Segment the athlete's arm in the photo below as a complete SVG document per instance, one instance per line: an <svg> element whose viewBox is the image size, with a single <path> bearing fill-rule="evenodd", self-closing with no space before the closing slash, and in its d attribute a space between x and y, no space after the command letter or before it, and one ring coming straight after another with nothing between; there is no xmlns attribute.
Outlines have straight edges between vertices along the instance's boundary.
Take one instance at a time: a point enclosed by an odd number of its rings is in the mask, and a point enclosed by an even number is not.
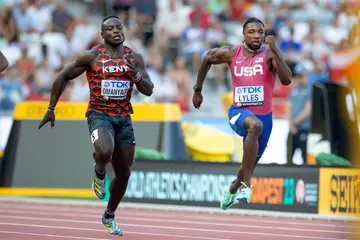
<svg viewBox="0 0 360 240"><path fill-rule="evenodd" d="M230 65L235 52L233 48L228 46L223 46L225 47L215 48L211 49L206 55L203 59L202 61L198 72L196 85L194 87L194 91L192 101L195 108L199 109L202 103L203 99L201 92L203 84L205 80L207 74L212 64L213 65L214 65L226 63Z"/></svg>
<svg viewBox="0 0 360 240"><path fill-rule="evenodd" d="M201 89L205 80L207 74L210 69L211 65L223 64L224 63L231 64L232 57L233 57L235 52L233 48L229 46L223 46L223 47L211 49L205 56L202 61L198 72L197 77L196 87Z"/></svg>
<svg viewBox="0 0 360 240"><path fill-rule="evenodd" d="M141 77L140 81L139 81L135 83L137 88L139 92L147 96L151 96L153 92L154 85L151 80L149 75L146 70L145 63L142 56L140 54L136 54L135 52L134 57L136 64L136 68Z"/></svg>
<svg viewBox="0 0 360 240"><path fill-rule="evenodd" d="M267 52L267 63L271 64L270 65L269 68L274 71L272 72L277 75L283 85L290 85L291 83L291 70L281 56L280 51L276 46L275 43L275 38L272 36L267 36L265 40L266 44L268 44L270 49L271 50Z"/></svg>
<svg viewBox="0 0 360 240"><path fill-rule="evenodd" d="M70 64L61 71L56 78L53 84L51 93L49 106L47 111L44 116L43 120L39 123L38 129L42 128L46 123L51 122L51 127L54 127L55 120L55 116L54 111L57 103L68 82L68 81L72 80L76 78L86 71L91 65L92 61L96 58L96 51L92 50L81 53L77 60Z"/></svg>
<svg viewBox="0 0 360 240"><path fill-rule="evenodd" d="M9 65L9 63L7 59L0 50L0 72L3 72Z"/></svg>
<svg viewBox="0 0 360 240"><path fill-rule="evenodd" d="M58 75L54 81L52 88L51 94L50 98L49 109L55 109L57 103L66 86L68 82L68 81L72 80L76 78L86 71L91 65L92 62L96 56L92 50L90 51L86 51L80 54L80 56L73 62L64 68Z"/></svg>

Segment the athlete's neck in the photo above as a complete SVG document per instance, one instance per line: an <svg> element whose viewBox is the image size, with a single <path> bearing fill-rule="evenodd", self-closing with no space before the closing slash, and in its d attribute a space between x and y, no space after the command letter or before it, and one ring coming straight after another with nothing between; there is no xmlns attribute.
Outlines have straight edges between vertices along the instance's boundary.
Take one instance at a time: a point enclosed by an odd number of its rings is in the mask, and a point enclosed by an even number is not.
<svg viewBox="0 0 360 240"><path fill-rule="evenodd" d="M262 47L258 50L256 52L253 50L249 49L249 48L246 44L245 42L243 45L242 52L243 50L243 54L246 58L251 57L253 57L257 55L262 49Z"/></svg>
<svg viewBox="0 0 360 240"><path fill-rule="evenodd" d="M246 48L249 52L253 53L257 53L262 51L261 50L263 49L263 46L261 46L257 49L255 50L250 48L248 44L247 46L247 43L244 42L244 48Z"/></svg>
<svg viewBox="0 0 360 240"><path fill-rule="evenodd" d="M105 43L104 42L104 46L106 50L110 56L111 57L122 57L124 53L124 45L122 44L115 46Z"/></svg>

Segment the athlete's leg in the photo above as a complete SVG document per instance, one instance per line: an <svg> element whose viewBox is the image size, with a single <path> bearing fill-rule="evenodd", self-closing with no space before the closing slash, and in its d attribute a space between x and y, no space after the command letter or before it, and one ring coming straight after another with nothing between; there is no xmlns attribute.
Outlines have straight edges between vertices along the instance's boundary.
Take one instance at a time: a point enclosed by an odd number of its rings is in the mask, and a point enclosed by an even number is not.
<svg viewBox="0 0 360 240"><path fill-rule="evenodd" d="M114 177L110 185L110 196L109 201L107 207L108 212L114 213L116 210L126 191L131 172L131 167L134 160L135 148L134 146L123 148L116 148L113 155L112 164L114 172Z"/></svg>
<svg viewBox="0 0 360 240"><path fill-rule="evenodd" d="M101 200L105 198L106 191L105 172L105 167L111 160L112 155L114 150L114 138L115 132L112 126L111 122L110 117L105 114L101 113L89 113L88 120L89 130L91 134L91 141L94 147L93 157L95 161L94 170L95 174L92 185L93 190L97 197Z"/></svg>
<svg viewBox="0 0 360 240"><path fill-rule="evenodd" d="M230 188L230 193L235 194L240 187L242 180L247 186L251 186L251 181L250 183L252 173L255 166L259 147L258 139L262 132L263 125L261 121L255 116L247 116L243 122L244 127L247 134L246 138L244 142L244 151L242 163L240 168L238 169L237 178Z"/></svg>
<svg viewBox="0 0 360 240"><path fill-rule="evenodd" d="M258 146L258 150L255 162L253 162L253 168L251 169L250 178L251 178L255 169L257 164L261 158L267 146L272 130L272 113L271 113L267 115L259 115L255 116L261 121L262 125L262 132L258 139L257 138ZM250 202L251 193L252 193L251 185L249 184L241 184L243 185L241 189L240 193L236 198L239 202L248 203ZM242 177L241 175L240 178Z"/></svg>
<svg viewBox="0 0 360 240"><path fill-rule="evenodd" d="M255 140L255 149L250 149L246 151L247 145L249 145L249 142L247 143L248 132L247 134L244 123L246 119L256 119L255 115L251 112L244 109L240 109L230 105L228 112L229 122L232 129L240 136L245 137L244 146L244 154L241 168L238 171L236 180L231 184L230 188L226 191L225 195L220 204L220 206L224 211L239 202L236 198L236 193L238 189L241 185L247 175L251 176L254 166L256 159L256 155L258 147L257 138ZM251 163L249 156L249 150L255 152L254 160ZM256 127L250 124L252 128L256 129ZM251 140L252 136L250 136L250 144ZM247 157L247 161L243 160Z"/></svg>
<svg viewBox="0 0 360 240"><path fill-rule="evenodd" d="M131 172L130 170L134 160L135 150L135 138L134 134L131 120L130 116L121 118L117 123L115 139L115 150L112 156L112 161L111 161L114 173L114 177L110 185L110 195L107 207L102 219L103 223L109 230L110 234L117 235L122 235L123 233L117 225L114 220L115 216L115 212L126 191Z"/></svg>

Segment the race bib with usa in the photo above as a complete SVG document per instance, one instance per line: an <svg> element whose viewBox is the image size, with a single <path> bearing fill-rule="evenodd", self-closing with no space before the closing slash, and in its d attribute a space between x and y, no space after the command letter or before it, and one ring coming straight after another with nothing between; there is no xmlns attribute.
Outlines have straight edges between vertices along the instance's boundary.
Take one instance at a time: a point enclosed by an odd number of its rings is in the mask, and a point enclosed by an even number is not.
<svg viewBox="0 0 360 240"><path fill-rule="evenodd" d="M105 96L111 99L125 99L127 95L128 91L130 87L130 81L118 80L102 80L101 87L101 95L104 96Z"/></svg>
<svg viewBox="0 0 360 240"><path fill-rule="evenodd" d="M242 86L240 87L236 87L235 90L234 98L234 102L240 107L245 106L243 107L250 106L263 106L264 104L264 87L262 86Z"/></svg>

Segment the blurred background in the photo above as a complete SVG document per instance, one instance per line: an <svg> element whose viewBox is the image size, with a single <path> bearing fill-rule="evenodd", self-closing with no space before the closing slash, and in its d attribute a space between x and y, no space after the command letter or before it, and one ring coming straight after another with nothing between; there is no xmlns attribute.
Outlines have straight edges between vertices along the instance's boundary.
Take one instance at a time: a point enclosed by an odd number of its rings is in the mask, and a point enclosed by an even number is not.
<svg viewBox="0 0 360 240"><path fill-rule="evenodd" d="M275 164L284 166L313 165L319 178L319 166L334 167L355 167L358 159L360 99L360 78L358 71L360 64L359 18L357 1L331 0L122 0L0 0L0 49L9 60L10 66L0 77L0 151L13 147L9 140L14 122L13 114L17 104L42 100L47 105L53 81L61 69L76 58L79 53L101 43L100 28L102 19L109 15L119 16L126 25L126 45L144 56L151 79L155 85L154 94L148 99L134 91L132 101L134 105L170 104L181 110L179 129L166 131L161 127L150 130L145 126L135 127L139 149L137 153L137 159L229 163L242 161L242 139L233 134L227 120L227 109L231 100L231 75L226 65L213 66L206 79L203 92L204 102L200 110L194 109L191 103L192 91L201 59L210 48L227 45L236 46L243 42L242 26L248 17L257 17L265 23L266 33L276 36L278 46L293 74L293 84L284 87L277 81L273 95L273 108L274 124L272 136L260 164ZM88 103L89 91L86 78L84 74L68 85L60 99L62 103ZM168 132L159 141L167 142L154 147L147 147L144 139L151 141L146 131ZM312 192L315 185L309 185L309 194L316 194L316 199L309 200L313 206L318 204L318 179L316 183L316 193ZM301 114L305 116L299 126L295 128L290 123ZM33 132L29 139L38 139ZM325 178L332 175L326 171ZM91 145L83 140L90 150Z"/></svg>

